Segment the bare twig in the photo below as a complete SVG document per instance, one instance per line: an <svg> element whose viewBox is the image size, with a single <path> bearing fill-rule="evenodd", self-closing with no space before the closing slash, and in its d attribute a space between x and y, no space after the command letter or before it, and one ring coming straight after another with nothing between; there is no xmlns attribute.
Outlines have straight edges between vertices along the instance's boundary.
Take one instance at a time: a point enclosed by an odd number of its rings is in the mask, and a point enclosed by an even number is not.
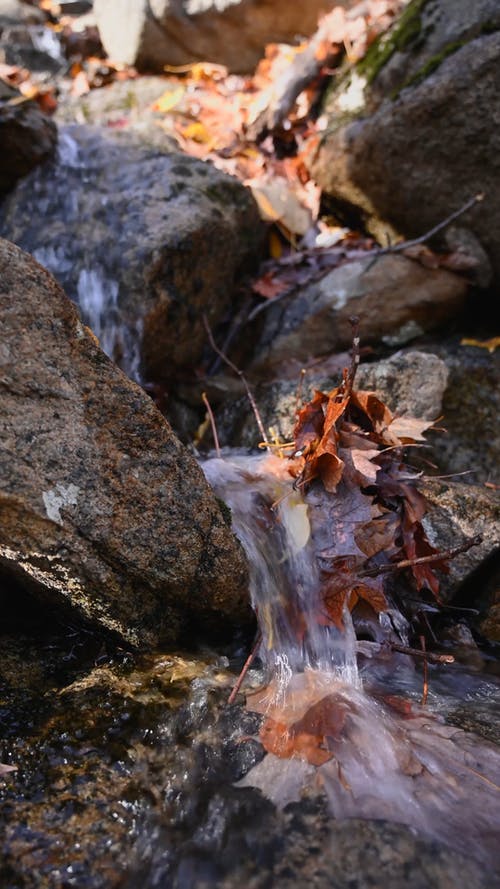
<svg viewBox="0 0 500 889"><path fill-rule="evenodd" d="M360 347L359 326L360 320L358 316L353 316L348 319L352 329L353 337L351 355L351 364L350 368L344 370L344 379L336 400L341 401L350 398L352 391L355 378L360 359Z"/></svg>
<svg viewBox="0 0 500 889"><path fill-rule="evenodd" d="M259 631L256 637L254 644L248 657L240 673L236 683L232 690L228 700L228 704L233 704L240 689L246 675L258 652L262 639L262 633Z"/></svg>
<svg viewBox="0 0 500 889"><path fill-rule="evenodd" d="M429 240L478 203L484 199L484 193L479 193L468 199L462 206L422 235L416 238L404 241L382 248L367 252L366 256L372 256L373 260L367 266L361 274L366 274L380 256L403 252L408 249L422 244Z"/></svg>
<svg viewBox="0 0 500 889"><path fill-rule="evenodd" d="M468 199L462 206L422 235L416 238L398 243L382 249L378 251L378 255L401 252L407 249L424 243L429 240L478 203L484 200L484 193L479 193Z"/></svg>
<svg viewBox="0 0 500 889"><path fill-rule="evenodd" d="M476 535L475 537L467 539L464 543L457 547L431 555L412 559L403 560L396 563L391 563L370 568L364 570L359 572L359 576L366 577L375 577L381 574L389 573L394 570L400 570L417 565L452 559L457 555L465 552L474 546L479 545L482 541L481 535Z"/></svg>
<svg viewBox="0 0 500 889"><path fill-rule="evenodd" d="M443 475L439 475L425 476L425 478L431 481L440 480L462 476L466 474L472 474L478 471L474 469L468 470L449 474ZM431 427L432 430L434 427Z"/></svg>
<svg viewBox="0 0 500 889"><path fill-rule="evenodd" d="M337 265L344 264L362 259L368 258L372 260L364 269L362 274L366 274L380 256L402 252L407 249L424 243L449 225L467 211L484 199L484 194L477 194L469 199L464 205L437 224L433 228L416 238L384 247L379 247L372 250L362 252L362 256L357 255L344 257L339 256L339 261ZM251 322L255 317L280 300L290 295L296 289L291 283L288 288L272 298L255 306L246 319L246 323ZM326 270L322 269L315 275L311 275L311 281L321 278L326 274Z"/></svg>
<svg viewBox="0 0 500 889"><path fill-rule="evenodd" d="M205 392L203 392L201 397L204 404L206 408L210 422L217 457L221 458L221 452L220 447L214 415L212 409Z"/></svg>
<svg viewBox="0 0 500 889"><path fill-rule="evenodd" d="M425 637L422 635L418 638L420 638L420 643L422 648L422 652L424 656L423 663L423 691L421 703L422 707L426 705L428 696L428 655L426 651Z"/></svg>
<svg viewBox="0 0 500 889"><path fill-rule="evenodd" d="M416 649L396 643L390 642L389 647L393 650L410 656L422 658L422 657L426 658L428 662L438 664L450 664L455 662L455 659L453 655L445 654L439 654L422 650Z"/></svg>
<svg viewBox="0 0 500 889"><path fill-rule="evenodd" d="M425 611L420 608L417 613L420 619L425 625L428 632L432 638L434 643L438 644L438 640L432 628L429 620L427 615ZM440 601L440 605L442 604Z"/></svg>
<svg viewBox="0 0 500 889"><path fill-rule="evenodd" d="M245 388L247 396L253 411L261 437L268 450L270 450L269 443L261 417L256 403L254 397L244 373L234 364L216 344L207 318L203 313L203 321L209 340L210 344L215 352L224 362L228 366L233 370L241 380Z"/></svg>

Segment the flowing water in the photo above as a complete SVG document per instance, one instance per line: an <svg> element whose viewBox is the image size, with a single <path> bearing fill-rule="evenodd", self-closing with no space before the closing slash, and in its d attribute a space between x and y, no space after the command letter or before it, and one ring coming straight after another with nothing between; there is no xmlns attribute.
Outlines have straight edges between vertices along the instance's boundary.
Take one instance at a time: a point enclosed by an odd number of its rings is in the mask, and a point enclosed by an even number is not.
<svg viewBox="0 0 500 889"><path fill-rule="evenodd" d="M373 620L370 629L371 642L358 642L350 613L344 613L345 632L319 624L317 549L323 547L326 533L335 538L335 526L325 527L332 514L319 510L314 494L305 499L294 489L284 461L273 457L230 457L205 461L204 472L218 495L231 507L233 526L247 552L252 572L252 596L262 635L260 656L266 667L268 685L247 697L247 708L264 714L272 744L266 757L246 775L239 785L257 787L280 807L300 797L305 788L322 787L327 794L333 818L381 818L405 824L463 851L464 835L468 853L492 868L496 855L496 840L500 826L499 790L500 754L497 748L458 727L444 723L442 712L451 712L459 699L472 700L476 694L495 697L495 683L464 676L457 665L434 670L428 704L419 706L423 680L409 657L390 653L383 640L405 642L406 620L395 608ZM318 747L317 734L324 736Z"/></svg>
<svg viewBox="0 0 500 889"><path fill-rule="evenodd" d="M107 196L97 197L94 211L85 204L84 191L94 184L98 173L98 143L94 144L91 137L79 136L79 142L68 128L60 128L56 160L32 172L27 189L22 182L21 209L14 207L12 218L4 219L0 210L0 233L31 253L37 261L51 272L70 298L78 304L84 322L96 335L104 352L110 357L135 381L140 381L140 348L142 336L142 321L137 311L125 309L118 279L121 254L116 243L102 243L97 251L96 242L86 238L85 225L96 228L107 213ZM118 241L117 222L109 227ZM77 224L81 229L79 237L74 236ZM46 226L40 226L40 218L46 218ZM92 212L97 212L96 221L92 221Z"/></svg>
<svg viewBox="0 0 500 889"><path fill-rule="evenodd" d="M236 782L238 787L255 787L280 808L302 797L304 793L323 791L328 799L332 819L382 819L401 823L463 852L465 836L467 853L493 871L500 823L499 796L500 755L496 746L453 724L457 711L481 712L484 727L498 699L498 684L484 676L469 674L456 665L432 669L428 704L421 708L422 675L409 657L392 652L389 642L407 643L408 622L394 605L377 617L361 616L355 624L347 608L343 613L343 630L317 619L321 613L319 553L334 547L336 555L350 555L349 535L342 539L353 505L348 496L328 503L313 489L305 498L293 488L286 461L269 456L251 457L232 454L204 461L203 469L214 490L231 508L233 527L246 550L251 568L251 594L261 633L259 656L265 670L266 684L256 690L262 671L249 672L247 710L265 717L261 737L269 739L267 755ZM106 266L82 246L74 292L66 285L107 354L118 360L131 377L138 380L141 322L130 317L124 323L117 280ZM44 208L37 190L37 172L33 179L33 200L39 210L53 213L52 203L60 203L62 219L79 217L78 191L70 186L92 175L90 159L72 135L62 131L53 189ZM74 268L73 248L61 235L54 246L34 247L34 256L64 284ZM370 516L369 497L353 506Z"/></svg>

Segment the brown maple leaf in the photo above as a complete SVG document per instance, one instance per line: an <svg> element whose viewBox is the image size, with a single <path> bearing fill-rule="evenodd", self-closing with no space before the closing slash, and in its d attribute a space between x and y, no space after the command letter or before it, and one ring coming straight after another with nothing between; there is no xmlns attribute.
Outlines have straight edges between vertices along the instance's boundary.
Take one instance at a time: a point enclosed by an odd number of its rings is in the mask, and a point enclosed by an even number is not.
<svg viewBox="0 0 500 889"><path fill-rule="evenodd" d="M325 611L319 619L319 623L332 624L343 630L344 626L344 609L346 605L352 611L360 598L369 604L377 614L387 609L388 603L382 589L383 581L381 577L360 579L359 574L362 562L355 556L335 558L328 569L324 569L321 573L321 596Z"/></svg>
<svg viewBox="0 0 500 889"><path fill-rule="evenodd" d="M331 693L310 706L301 718L288 726L283 717L276 719L270 716L265 719L260 731L260 739L266 751L280 758L289 758L296 757L306 761L315 766L320 766L333 758L332 745L341 738L348 711L348 704Z"/></svg>
<svg viewBox="0 0 500 889"><path fill-rule="evenodd" d="M300 484L307 485L315 478L320 477L327 491L334 493L342 477L344 465L338 454L338 446L339 434L337 430L337 424L342 417L349 403L349 397L343 399L340 387L332 390L328 395L317 390L314 398L300 411L294 433L297 451L303 456L305 463L300 479Z"/></svg>

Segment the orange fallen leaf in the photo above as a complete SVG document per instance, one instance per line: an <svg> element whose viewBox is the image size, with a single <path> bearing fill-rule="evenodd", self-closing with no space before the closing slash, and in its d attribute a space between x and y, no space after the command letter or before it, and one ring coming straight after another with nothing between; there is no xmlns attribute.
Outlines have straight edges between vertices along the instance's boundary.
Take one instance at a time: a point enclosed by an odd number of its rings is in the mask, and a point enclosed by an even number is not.
<svg viewBox="0 0 500 889"><path fill-rule="evenodd" d="M500 345L500 337L494 337L487 340L481 341L471 338L463 338L460 344L464 346L471 346L486 349L492 354Z"/></svg>
<svg viewBox="0 0 500 889"><path fill-rule="evenodd" d="M289 758L296 757L318 767L332 759L334 755L330 747L341 737L348 710L346 704L332 693L325 696L310 707L300 719L289 725L281 718L267 717L261 728L260 739L266 751L280 758Z"/></svg>

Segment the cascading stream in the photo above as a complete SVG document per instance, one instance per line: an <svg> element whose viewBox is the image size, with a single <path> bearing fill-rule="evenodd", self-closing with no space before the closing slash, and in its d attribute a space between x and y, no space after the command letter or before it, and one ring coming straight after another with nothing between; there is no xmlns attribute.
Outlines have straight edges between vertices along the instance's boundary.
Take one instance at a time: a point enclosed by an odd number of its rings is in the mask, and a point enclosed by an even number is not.
<svg viewBox="0 0 500 889"><path fill-rule="evenodd" d="M306 669L332 672L357 686L356 641L349 613L345 613L345 630L342 634L336 628L322 625L315 619L321 608L318 594L319 584L319 569L314 555L311 524L308 507L302 495L293 489L286 461L275 457L264 456L255 458L243 457L210 460L203 465L206 476L216 491L230 506L234 529L246 549L251 570L251 593L253 605L258 617L263 639L261 653L270 673L275 675L282 692L293 675Z"/></svg>
<svg viewBox="0 0 500 889"><path fill-rule="evenodd" d="M261 737L268 754L239 784L257 787L278 805L283 805L317 788L326 791L334 818L380 818L405 824L463 851L464 830L470 854L491 867L496 857L495 835L500 827L498 805L500 757L497 749L470 733L443 723L438 695L430 695L428 707L420 707L421 679L408 656L387 653L381 669L406 696L397 698L381 688L380 663L365 656L358 671L358 649L370 650L370 644L358 644L350 613L344 608L344 631L322 624L317 551L336 535L335 528L324 525L335 520L335 508L322 512L313 491L304 497L293 489L286 461L271 456L247 457L230 455L225 459L213 458L202 465L210 484L231 509L233 528L246 550L251 568L251 596L262 634L260 655L267 669L268 686L247 697L247 708L264 714ZM396 638L394 626L404 629L407 621L391 607L388 614L374 615L370 634L379 641Z"/></svg>
<svg viewBox="0 0 500 889"><path fill-rule="evenodd" d="M71 135L70 128L60 128L57 157L50 165L50 191L46 189L47 171L45 166L34 171L31 180L31 194L24 199L23 213L29 222L12 232L7 228L6 234L31 253L37 261L54 275L65 291L79 306L83 320L97 337L104 352L120 365L131 379L141 382L140 346L142 337L142 319L124 309L115 259L110 259L111 249L102 251L98 257L91 245L86 245L84 227L79 238L73 238L69 233L76 220L93 224L85 218L85 209L81 206L80 190L82 183L95 184L96 175L95 146L90 138L78 141ZM39 219L45 216L57 228L59 236L56 243L41 244ZM107 197L102 195L100 213L106 214Z"/></svg>

